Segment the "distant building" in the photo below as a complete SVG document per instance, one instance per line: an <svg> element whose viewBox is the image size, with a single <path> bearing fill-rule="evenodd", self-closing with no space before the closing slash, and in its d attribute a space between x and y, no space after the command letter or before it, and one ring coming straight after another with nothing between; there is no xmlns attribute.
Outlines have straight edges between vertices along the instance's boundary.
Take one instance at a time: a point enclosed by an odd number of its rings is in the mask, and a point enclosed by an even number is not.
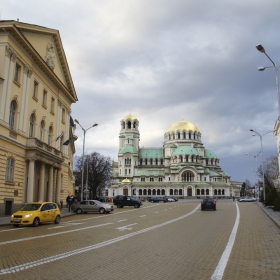
<svg viewBox="0 0 280 280"><path fill-rule="evenodd" d="M74 125L70 116L71 105L78 101L59 33L57 30L15 21L0 21L0 152L0 215L7 215L16 210L25 202L38 201L65 201L66 195L74 193L73 158L75 152L74 139ZM62 145L70 138L69 145Z"/></svg>
<svg viewBox="0 0 280 280"><path fill-rule="evenodd" d="M243 182L234 181L230 181L231 187L232 197L233 195L236 199L236 197L240 197L240 190L241 192Z"/></svg>
<svg viewBox="0 0 280 280"><path fill-rule="evenodd" d="M201 140L201 133L195 125L188 121L181 120L172 124L164 134L164 142L163 147L153 148L139 148L140 139L139 124L138 118L130 114L121 120L121 128L119 136L119 143L118 162L113 162L113 176L108 195L113 196L121 194L137 196L141 197L170 195L178 197L187 198L203 197L207 196L216 197L232 197L231 189L230 176L221 169L219 159L215 153L205 148Z"/></svg>

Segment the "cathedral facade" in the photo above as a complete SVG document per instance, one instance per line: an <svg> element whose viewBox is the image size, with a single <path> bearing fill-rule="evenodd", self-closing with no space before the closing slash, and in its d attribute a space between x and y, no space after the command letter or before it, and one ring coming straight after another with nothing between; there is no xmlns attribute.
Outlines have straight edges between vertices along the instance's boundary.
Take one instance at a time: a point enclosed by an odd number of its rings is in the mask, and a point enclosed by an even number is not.
<svg viewBox="0 0 280 280"><path fill-rule="evenodd" d="M113 162L113 174L108 194L111 197L122 194L136 196L142 198L153 196L161 196L168 195L180 198L202 198L206 196L225 198L230 198L234 194L230 182L230 176L221 169L219 159L214 152L205 148L201 140L201 133L197 127L192 123L183 119L172 124L164 134L164 142L163 147L153 148L140 148L139 144L140 140L139 123L138 119L134 116L130 114L121 119L121 127L119 137L119 143L118 162Z"/></svg>

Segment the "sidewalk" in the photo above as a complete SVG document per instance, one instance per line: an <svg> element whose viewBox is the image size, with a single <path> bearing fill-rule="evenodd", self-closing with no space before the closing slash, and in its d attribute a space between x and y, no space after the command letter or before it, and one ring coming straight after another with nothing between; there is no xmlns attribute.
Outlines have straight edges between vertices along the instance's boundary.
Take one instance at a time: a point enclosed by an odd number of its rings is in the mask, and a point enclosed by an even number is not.
<svg viewBox="0 0 280 280"><path fill-rule="evenodd" d="M10 216L3 216L5 217L0 217L0 226L10 225ZM61 218L66 217L71 215L75 215L77 214L71 211L69 213L68 208L62 208L61 211Z"/></svg>

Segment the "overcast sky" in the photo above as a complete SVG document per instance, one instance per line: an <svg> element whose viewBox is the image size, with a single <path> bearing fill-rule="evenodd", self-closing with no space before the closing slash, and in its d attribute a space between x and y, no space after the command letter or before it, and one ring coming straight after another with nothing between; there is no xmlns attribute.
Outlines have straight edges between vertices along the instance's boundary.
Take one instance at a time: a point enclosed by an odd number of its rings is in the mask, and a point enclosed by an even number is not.
<svg viewBox="0 0 280 280"><path fill-rule="evenodd" d="M72 106L72 117L79 120L84 128L89 128L94 122L99 124L86 133L85 153L96 151L117 160L120 128L120 120L130 112L139 119L140 147L162 147L164 134L171 124L183 118L195 124L202 134L202 141L205 147L213 151L220 159L220 164L224 171L228 173L233 181L255 181L255 175L252 169L256 169L256 162L253 156L245 156L246 152L256 156L261 148L259 136L252 137L250 132L251 128L262 134L273 130L278 115L277 94L275 79L275 69L271 68L261 72L257 71L258 66L271 66L272 64L265 55L256 50L255 46L260 43L275 63L280 63L280 0L274 0L132 0L50 0L46 1L30 0L18 1L0 0L1 20L16 20L59 30L79 101ZM271 132L263 137L264 158L277 155L276 137ZM77 125L76 134L79 138L76 142L76 155L82 155L83 132Z"/></svg>

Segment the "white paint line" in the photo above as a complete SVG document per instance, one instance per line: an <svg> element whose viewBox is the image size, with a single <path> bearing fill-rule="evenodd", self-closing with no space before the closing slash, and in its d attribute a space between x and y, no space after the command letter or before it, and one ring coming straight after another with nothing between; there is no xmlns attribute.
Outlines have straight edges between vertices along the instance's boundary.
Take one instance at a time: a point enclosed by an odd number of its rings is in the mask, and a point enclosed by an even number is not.
<svg viewBox="0 0 280 280"><path fill-rule="evenodd" d="M154 226L135 232L127 234L123 236L119 237L106 241L93 245L75 250L49 257L39 260L8 268L0 270L0 275L14 273L22 271L26 269L30 269L30 268L45 264L45 263L49 263L57 260L66 258L77 254L82 253L103 247L126 239L146 232L153 230L180 220L185 218L195 213L200 206L200 203L197 207L187 214L172 220L163 223L158 225Z"/></svg>
<svg viewBox="0 0 280 280"><path fill-rule="evenodd" d="M123 220L116 221L119 223L120 222L127 221L127 219L123 219Z"/></svg>
<svg viewBox="0 0 280 280"><path fill-rule="evenodd" d="M65 231L56 233L49 234L43 235L32 237L19 239L13 240L2 242L0 242L0 245L4 245L13 243L20 242L24 241L37 239L42 238L58 235L65 234L73 232L85 230L94 228L109 225L113 223L107 223L105 224L97 225L83 228L70 230Z"/></svg>
<svg viewBox="0 0 280 280"><path fill-rule="evenodd" d="M10 231L21 230L25 228L13 228L15 229L1 230L0 232L5 232Z"/></svg>
<svg viewBox="0 0 280 280"><path fill-rule="evenodd" d="M118 229L119 231L130 230L133 228L130 226L137 225L137 223L133 223L135 224L126 225L121 227L115 228Z"/></svg>
<svg viewBox="0 0 280 280"><path fill-rule="evenodd" d="M147 215L143 215L139 217L141 217L141 218L146 216Z"/></svg>
<svg viewBox="0 0 280 280"><path fill-rule="evenodd" d="M226 247L215 270L211 278L211 280L221 280L223 277L224 272L231 253L233 247L237 232L239 224L240 218L240 214L239 209L237 204L236 203L237 213L236 220L232 231L230 236Z"/></svg>
<svg viewBox="0 0 280 280"><path fill-rule="evenodd" d="M159 211L155 211L157 212L153 212L155 213L159 213Z"/></svg>

